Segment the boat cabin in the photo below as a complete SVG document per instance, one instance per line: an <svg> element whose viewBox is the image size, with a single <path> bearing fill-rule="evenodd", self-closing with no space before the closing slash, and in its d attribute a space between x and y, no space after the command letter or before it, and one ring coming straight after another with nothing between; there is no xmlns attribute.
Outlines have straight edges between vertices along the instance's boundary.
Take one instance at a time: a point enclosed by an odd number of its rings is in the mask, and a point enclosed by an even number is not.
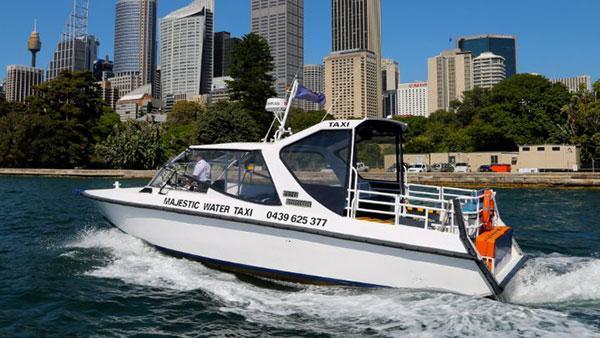
<svg viewBox="0 0 600 338"><path fill-rule="evenodd" d="M298 195L297 189L286 184L290 178L296 181L307 194L320 204L339 215L347 215L349 189L356 189L397 194L404 194L405 180L400 170L389 172L383 168L383 155L395 154L397 168L403 168L402 142L406 124L390 120L356 120L352 121L327 121L294 135L272 142L193 146L167 164L152 181L150 185L161 189L176 189L206 193L208 189L249 202L267 205L282 205L282 201ZM209 165L209 177L199 177L198 170ZM369 165L379 164L382 168L372 169L364 168ZM282 179L274 183L274 176Z"/></svg>

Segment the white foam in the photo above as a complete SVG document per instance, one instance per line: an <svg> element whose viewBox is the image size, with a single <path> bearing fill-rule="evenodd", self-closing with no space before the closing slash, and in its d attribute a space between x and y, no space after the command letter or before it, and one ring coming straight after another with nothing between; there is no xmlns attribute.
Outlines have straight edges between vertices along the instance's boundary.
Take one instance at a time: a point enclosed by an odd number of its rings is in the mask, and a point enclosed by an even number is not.
<svg viewBox="0 0 600 338"><path fill-rule="evenodd" d="M99 248L110 252L110 258L104 265L93 268L87 275L102 278L116 279L132 284L185 291L201 289L219 301L221 311L241 315L249 321L282 329L303 330L316 334L328 334L339 336L375 334L386 336L461 336L465 335L486 336L591 336L599 332L559 312L449 294L391 289L379 289L375 290L323 287L303 287L298 291L282 291L263 288L237 280L233 275L210 270L197 263L164 256L142 242L116 230L92 230L84 233L67 246L74 248Z"/></svg>
<svg viewBox="0 0 600 338"><path fill-rule="evenodd" d="M588 257L571 257L556 254L537 257L529 260L523 269L522 268L507 287L506 294L511 302L530 304L557 303L573 301L594 300L600 300L600 259Z"/></svg>

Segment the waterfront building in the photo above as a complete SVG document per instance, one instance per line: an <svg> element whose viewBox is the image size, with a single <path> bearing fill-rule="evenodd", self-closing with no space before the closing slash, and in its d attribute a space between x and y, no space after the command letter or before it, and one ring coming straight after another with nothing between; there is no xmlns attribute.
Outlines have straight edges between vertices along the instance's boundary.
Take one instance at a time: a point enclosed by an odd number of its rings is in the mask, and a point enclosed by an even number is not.
<svg viewBox="0 0 600 338"><path fill-rule="evenodd" d="M382 59L382 88L384 92L389 91L396 91L400 82L400 72L398 63L394 60L390 59Z"/></svg>
<svg viewBox="0 0 600 338"><path fill-rule="evenodd" d="M4 79L5 80L0 80L0 101L5 100L6 100L6 96L5 92L6 86L6 80Z"/></svg>
<svg viewBox="0 0 600 338"><path fill-rule="evenodd" d="M190 97L210 93L211 87L213 64L212 56L213 46L213 12L214 0L196 0L187 6L171 13L161 20L160 26L161 36L160 50L161 88L163 102L167 102L167 97Z"/></svg>
<svg viewBox="0 0 600 338"><path fill-rule="evenodd" d="M398 103L397 115L402 116L418 116L427 117L429 116L428 101L428 82L415 82L413 83L409 83L399 84L397 99Z"/></svg>
<svg viewBox="0 0 600 338"><path fill-rule="evenodd" d="M321 64L310 64L308 65L304 65L303 70L303 86L315 92L320 93L324 93L325 88L324 71L324 66ZM324 108L321 104L308 101L303 101L303 110L308 111L313 111L320 110Z"/></svg>
<svg viewBox="0 0 600 338"><path fill-rule="evenodd" d="M582 87L588 91L592 91L592 83L590 75L582 75L580 76L565 78L550 79L552 83L561 83L565 85L571 93L577 92Z"/></svg>
<svg viewBox="0 0 600 338"><path fill-rule="evenodd" d="M114 55L114 72L117 77L129 77L134 76L139 78L135 81L137 87L148 84L154 84L157 65L157 0L117 0L116 5Z"/></svg>
<svg viewBox="0 0 600 338"><path fill-rule="evenodd" d="M5 88L5 97L7 102L24 102L27 97L35 95L35 87L43 82L43 69L21 65L9 65L7 68L7 78Z"/></svg>
<svg viewBox="0 0 600 338"><path fill-rule="evenodd" d="M214 34L214 69L213 76L214 78L227 76L229 75L229 71L233 62L233 58L234 46L242 39L231 37L231 33L223 31L224 32L218 32Z"/></svg>
<svg viewBox="0 0 600 338"><path fill-rule="evenodd" d="M360 52L335 53L325 58L325 96L327 97L326 110L331 112L334 117L338 119L367 118L376 118L381 117L380 112L382 108L382 96L379 90L381 88L380 77L380 72L377 71L377 59L375 54L369 51L358 51Z"/></svg>
<svg viewBox="0 0 600 338"><path fill-rule="evenodd" d="M511 165L511 171L524 173L541 172L553 172L578 171L581 166L581 151L580 147L573 145L548 144L544 145L525 145L519 146L519 151L506 151L472 152L471 153L461 152L425 153L419 154L404 154L405 163L410 164L424 164L431 165L439 163L448 163L452 164L461 163L467 163L473 172L477 171L481 165L506 164ZM394 155L386 155L384 161L386 167L392 166L396 160Z"/></svg>
<svg viewBox="0 0 600 338"><path fill-rule="evenodd" d="M502 56L505 60L506 78L511 77L517 73L517 56L516 37L508 35L495 35L487 34L483 35L460 37L457 41L457 45L460 50L464 52L471 52L473 58L475 58L486 52L490 52L496 55Z"/></svg>
<svg viewBox="0 0 600 338"><path fill-rule="evenodd" d="M332 0L332 54L325 59L325 90L328 102L325 108L338 118L355 117L383 117L383 94L381 51L381 7L380 0L357 0L353 1L341 0Z"/></svg>
<svg viewBox="0 0 600 338"><path fill-rule="evenodd" d="M275 80L274 87L276 92L279 97L285 97L287 88L291 86L296 76L301 84L302 82L304 59L304 0L252 0L251 5L251 24L252 32L261 36L268 41L274 61L275 68L274 73Z"/></svg>
<svg viewBox="0 0 600 338"><path fill-rule="evenodd" d="M463 52L458 49L445 50L439 55L428 59L428 108L430 113L440 110L448 110L451 102L455 100L462 100L463 92L473 88L473 84L472 57L470 52Z"/></svg>
<svg viewBox="0 0 600 338"><path fill-rule="evenodd" d="M491 88L502 81L506 78L505 59L501 56L486 52L473 59L473 81L474 87Z"/></svg>

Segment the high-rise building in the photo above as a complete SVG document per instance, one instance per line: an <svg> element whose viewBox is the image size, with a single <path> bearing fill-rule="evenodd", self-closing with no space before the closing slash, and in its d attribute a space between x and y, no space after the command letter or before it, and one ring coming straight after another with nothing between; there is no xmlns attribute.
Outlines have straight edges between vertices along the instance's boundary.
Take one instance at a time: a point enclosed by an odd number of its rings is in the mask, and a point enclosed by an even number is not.
<svg viewBox="0 0 600 338"><path fill-rule="evenodd" d="M63 71L93 71L93 63L97 58L99 44L99 40L92 35L88 35L88 22L89 0L73 0L73 8L64 31L61 36L59 42L47 69L47 80L52 80L57 77Z"/></svg>
<svg viewBox="0 0 600 338"><path fill-rule="evenodd" d="M384 92L389 91L396 91L400 82L400 72L398 63L394 60L390 59L382 59L382 84Z"/></svg>
<svg viewBox="0 0 600 338"><path fill-rule="evenodd" d="M439 55L428 59L428 107L430 113L442 109L446 110L449 109L450 103L455 100L461 100L464 92L473 88L473 82L472 57L470 52L463 52L458 49L445 50Z"/></svg>
<svg viewBox="0 0 600 338"><path fill-rule="evenodd" d="M167 97L190 97L210 93L212 78L213 17L214 0L196 0L189 5L171 13L161 20L160 26L161 30L160 57L162 101L166 102ZM204 53L208 49L211 53Z"/></svg>
<svg viewBox="0 0 600 338"><path fill-rule="evenodd" d="M374 53L367 51L344 53L332 54L325 58L325 96L327 97L326 110L330 111L337 119L360 118L376 118L381 116L379 110L382 106L382 97L379 91L381 87L379 72L377 70L377 59Z"/></svg>
<svg viewBox="0 0 600 338"><path fill-rule="evenodd" d="M324 93L325 86L324 81L324 66L321 64L311 64L309 65L304 65L303 70L303 85L308 88L315 92ZM307 101L303 101L303 109L306 111L314 111L323 109L323 105Z"/></svg>
<svg viewBox="0 0 600 338"><path fill-rule="evenodd" d="M486 52L473 59L473 81L474 87L491 88L502 81L506 78L505 59L501 56Z"/></svg>
<svg viewBox="0 0 600 338"><path fill-rule="evenodd" d="M133 76L137 77L136 87L148 84L154 84L157 65L157 0L117 0L116 5L115 33L114 50L114 72L116 77L128 77Z"/></svg>
<svg viewBox="0 0 600 338"><path fill-rule="evenodd" d="M5 91L6 101L11 102L24 102L27 97L35 95L35 87L43 82L43 69L20 65L9 65L7 68L7 78Z"/></svg>
<svg viewBox="0 0 600 338"><path fill-rule="evenodd" d="M325 74L326 93L329 93L327 108L337 117L381 117L383 113L383 94L381 51L381 7L380 0L332 0L332 54L325 59ZM344 76L349 76L353 82L349 82ZM351 108L357 110L351 113L347 110ZM347 95L351 92L359 97Z"/></svg>
<svg viewBox="0 0 600 338"><path fill-rule="evenodd" d="M399 84L398 93L398 106L397 115L404 116L418 116L427 117L429 116L428 101L428 84L425 82L415 82L413 83L409 83Z"/></svg>
<svg viewBox="0 0 600 338"><path fill-rule="evenodd" d="M274 61L274 65L275 89L279 97L285 97L286 93L286 88L292 84L296 76L302 84L303 67L304 63L304 0L252 0L251 5L251 20L252 32L261 36L268 41Z"/></svg>
<svg viewBox="0 0 600 338"><path fill-rule="evenodd" d="M592 83L590 75L582 75L580 76L565 78L559 78L550 80L553 83L561 83L565 85L571 93L577 92L583 86L586 90L591 91L592 89Z"/></svg>
<svg viewBox="0 0 600 338"><path fill-rule="evenodd" d="M218 32L214 34L214 67L213 76L214 78L228 76L230 68L233 62L233 53L235 44L241 40L239 38L231 37L231 34L228 32L222 31L224 32Z"/></svg>
<svg viewBox="0 0 600 338"><path fill-rule="evenodd" d="M93 71L92 73L95 81L100 81L109 79L115 76L113 71L114 67L113 62L109 60L108 54L104 59L99 59L93 62Z"/></svg>
<svg viewBox="0 0 600 338"><path fill-rule="evenodd" d="M517 73L517 56L516 37L505 35L479 35L477 36L460 37L457 41L457 45L460 50L464 52L471 52L473 58L475 58L486 52L490 52L497 55L501 56L505 59L506 77L507 78L511 77Z"/></svg>

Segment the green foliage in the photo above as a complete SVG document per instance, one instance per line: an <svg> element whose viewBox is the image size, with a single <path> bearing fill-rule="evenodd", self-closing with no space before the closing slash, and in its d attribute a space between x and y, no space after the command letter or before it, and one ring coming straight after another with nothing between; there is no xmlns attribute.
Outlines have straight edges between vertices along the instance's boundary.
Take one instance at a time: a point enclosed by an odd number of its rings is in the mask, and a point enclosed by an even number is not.
<svg viewBox="0 0 600 338"><path fill-rule="evenodd" d="M478 88L465 92L463 101L452 103L452 112L443 111L433 112L428 119L418 117L408 118L395 118L409 124L409 130L406 136L405 151L409 153L434 152L516 150L518 145L560 142L565 139L562 127L565 121L560 109L569 101L570 95L564 85L554 84L540 76L525 74L518 74L498 84L491 90Z"/></svg>
<svg viewBox="0 0 600 338"><path fill-rule="evenodd" d="M240 42L235 45L233 61L230 71L230 76L234 79L227 83L230 92L230 96L232 100L240 101L243 107L251 112L253 118L265 133L272 121L272 116L264 110L267 99L276 96L273 86L274 80L272 73L274 69L273 58L267 41L256 33L251 33L244 36Z"/></svg>
<svg viewBox="0 0 600 338"><path fill-rule="evenodd" d="M291 109L289 118L288 119L288 127L290 127L295 134L301 131L309 128L319 123L324 120L333 120L334 118L332 115L328 114L324 110L314 111L310 111L306 112L302 110L298 109Z"/></svg>
<svg viewBox="0 0 600 338"><path fill-rule="evenodd" d="M4 136L0 140L0 165L16 167L38 167L63 168L84 167L90 164L94 143L99 139L106 135L106 128L97 129L102 114L109 112L103 102L97 98L97 90L90 73L73 72L63 72L54 80L38 86L38 95L28 98L25 104L11 103L1 103L0 124Z"/></svg>
<svg viewBox="0 0 600 338"><path fill-rule="evenodd" d="M181 126L196 122L199 118L201 114L205 112L204 108L200 104L196 102L186 101L177 101L173 107L172 111L168 114L167 119L167 124L170 126Z"/></svg>
<svg viewBox="0 0 600 338"><path fill-rule="evenodd" d="M108 136L106 140L100 143L96 147L97 157L102 159L104 164L110 168L127 169L155 169L164 161L163 152L160 143L160 126L149 122L130 120L117 127L112 134Z"/></svg>
<svg viewBox="0 0 600 338"><path fill-rule="evenodd" d="M220 102L210 107L207 113L198 121L197 138L199 144L227 143L234 142L258 142L263 137L262 130L249 111L243 108L240 104L233 102Z"/></svg>

